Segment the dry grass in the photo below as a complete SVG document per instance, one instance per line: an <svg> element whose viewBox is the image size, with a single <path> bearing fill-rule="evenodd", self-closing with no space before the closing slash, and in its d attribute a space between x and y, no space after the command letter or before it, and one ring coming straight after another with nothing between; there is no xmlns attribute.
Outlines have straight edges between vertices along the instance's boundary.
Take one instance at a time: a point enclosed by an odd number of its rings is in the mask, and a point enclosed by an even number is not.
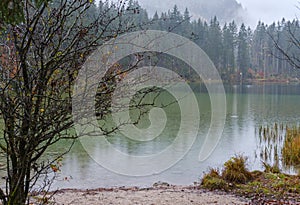
<svg viewBox="0 0 300 205"><path fill-rule="evenodd" d="M288 127L286 131L286 136L285 138L283 147L282 152L283 160L286 165L293 166L299 166L300 164L300 127L294 127L290 129Z"/></svg>
<svg viewBox="0 0 300 205"><path fill-rule="evenodd" d="M227 190L235 184L242 184L247 182L251 180L252 178L251 172L247 169L246 164L247 158L243 156L239 155L236 156L231 158L231 159L224 163L224 166L222 171L220 174L219 170L211 168L208 173L204 175L201 185L205 188L212 190L217 189L223 190Z"/></svg>
<svg viewBox="0 0 300 205"><path fill-rule="evenodd" d="M252 178L251 174L247 168L246 169L246 164L247 158L241 155L236 155L238 156L233 157L224 164L224 169L222 173L222 178L229 182L234 183L245 183L251 180Z"/></svg>
<svg viewBox="0 0 300 205"><path fill-rule="evenodd" d="M265 173L272 173L276 174L281 172L280 168L279 168L278 164L274 163L276 164L271 165L265 162L262 162L265 169L264 170Z"/></svg>
<svg viewBox="0 0 300 205"><path fill-rule="evenodd" d="M202 179L202 181L201 185L207 189L212 190L217 190L215 189L222 190L228 190L229 187L227 182L221 178L221 177L218 170L216 169L211 168L207 174L206 173Z"/></svg>
<svg viewBox="0 0 300 205"><path fill-rule="evenodd" d="M222 169L221 173L218 169L210 169L208 173L204 175L202 180L201 187L211 190L222 190L230 192L244 197L248 197L255 200L258 199L263 199L267 201L276 202L276 204L300 204L300 176L287 175L280 172L277 166L271 166L265 163L265 172L257 171L249 172L246 166L247 158L242 156L236 156L224 163L223 171ZM261 204L261 201L257 200L254 204Z"/></svg>

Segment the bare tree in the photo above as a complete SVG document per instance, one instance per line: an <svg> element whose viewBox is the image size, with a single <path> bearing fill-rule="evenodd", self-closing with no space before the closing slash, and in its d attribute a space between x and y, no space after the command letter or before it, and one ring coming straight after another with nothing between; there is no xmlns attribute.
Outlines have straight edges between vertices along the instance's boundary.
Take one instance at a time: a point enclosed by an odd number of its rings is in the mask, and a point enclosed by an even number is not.
<svg viewBox="0 0 300 205"><path fill-rule="evenodd" d="M283 26L282 30L279 30L276 37L274 34L267 33L272 40L276 48L279 52L282 55L274 55L281 60L285 60L286 61L292 66L295 68L300 69L300 28L299 21L300 20L296 19L291 22L289 21L283 25ZM300 10L299 6L297 8Z"/></svg>
<svg viewBox="0 0 300 205"><path fill-rule="evenodd" d="M54 163L63 153L49 160L40 160L47 148L62 139L73 139L77 137L68 132L73 124L71 113L71 103L72 87L78 71L88 55L98 46L107 40L135 27L132 23L123 24L126 15L126 1L110 6L103 4L101 8L97 8L91 0L70 1L66 0L40 1L35 2L28 0L21 1L24 12L24 22L15 24L3 24L4 31L0 37L0 49L1 53L0 64L0 96L1 100L0 107L3 119L3 135L1 139L1 148L6 157L6 190L0 190L0 198L4 204L29 204L28 195L40 177L47 174L49 170L56 170ZM97 99L103 106L98 109L98 116L102 117L108 110L108 104L105 97ZM115 75L108 75L107 82L111 82ZM112 89L106 88L105 92L110 93Z"/></svg>

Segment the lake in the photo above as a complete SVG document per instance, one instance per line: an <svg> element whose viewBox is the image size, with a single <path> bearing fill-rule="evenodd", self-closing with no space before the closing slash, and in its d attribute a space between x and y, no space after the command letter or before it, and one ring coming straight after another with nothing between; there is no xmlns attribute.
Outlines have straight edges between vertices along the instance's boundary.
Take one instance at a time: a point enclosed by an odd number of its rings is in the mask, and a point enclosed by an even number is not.
<svg viewBox="0 0 300 205"><path fill-rule="evenodd" d="M117 174L104 168L95 162L87 153L83 148L80 142L76 142L70 152L64 156L61 169L58 180L54 184L54 188L89 188L108 187L131 186L149 186L158 181L164 181L172 184L185 185L189 185L196 181L211 167L221 167L223 163L236 154L242 154L249 157L248 165L251 170L258 169L263 170L259 156L257 130L260 125L273 125L275 122L280 123L297 125L300 118L300 111L299 107L300 97L300 85L293 85L289 84L279 85L270 84L254 85L245 85L225 86L227 106L225 126L221 138L213 152L206 161L200 162L198 159L199 153L206 135L210 126L211 114L210 100L204 86L199 84L191 84L199 104L200 116L200 123L199 132L194 143L188 153L177 163L172 167L161 173L154 173L149 176L126 176ZM132 155L145 155L158 152L171 144L180 124L178 117L180 118L180 114L176 108L177 105L172 105L166 108L168 118L167 127L158 138L145 142L138 142L127 138L118 134L111 136L107 139L114 147L122 152L127 154L129 160ZM116 160L109 150L97 150L97 145L91 148L96 153L100 154L108 160ZM60 143L57 147L58 150L65 148L65 143ZM138 166L149 166L148 162L145 161ZM190 137L187 131L186 138ZM176 154L176 149L174 149L174 157ZM285 170L288 172L294 172L291 170Z"/></svg>

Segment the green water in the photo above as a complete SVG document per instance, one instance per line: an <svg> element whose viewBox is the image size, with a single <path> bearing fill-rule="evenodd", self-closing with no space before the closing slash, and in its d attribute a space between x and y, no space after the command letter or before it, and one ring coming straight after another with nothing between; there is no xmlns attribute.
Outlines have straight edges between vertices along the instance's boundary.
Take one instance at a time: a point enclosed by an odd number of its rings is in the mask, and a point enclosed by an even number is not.
<svg viewBox="0 0 300 205"><path fill-rule="evenodd" d="M188 185L199 180L203 173L211 167L219 167L234 154L242 154L249 157L249 167L251 170L258 169L263 169L260 158L255 157L259 153L258 146L259 141L255 130L261 125L279 123L285 123L298 124L300 117L300 111L299 107L300 97L300 85L269 85L225 86L227 107L226 108L226 119L222 136L216 147L207 160L201 162L197 159L205 138L209 129L215 129L215 125L211 123L211 105L209 96L203 85L194 84L192 87L199 104L200 116L200 124L198 133L196 139L188 153L177 163L162 173L154 173L149 176L142 177L128 176L120 175L104 168L100 165L91 157L87 153L83 148L80 142L76 142L72 149L63 159L63 165L57 181L54 184L54 188L89 188L123 186L149 186L158 181L165 181L174 184L181 184ZM166 127L158 137L152 140L144 142L136 141L123 136L119 133L109 137L108 140L113 147L123 153L127 154L129 162L131 156L145 156L157 153L170 146L176 137L180 124L181 117L178 104L173 104L165 109L167 120ZM89 151L102 156L108 161L119 161L110 149L100 148L101 146L92 145ZM185 133L186 140L182 140L178 146L174 150L174 158L180 149L184 149L190 135L187 129ZM68 149L68 143L62 142L51 149L58 152ZM137 169L144 167L149 167L148 161L144 161L138 165ZM139 126L144 127L150 126L147 117ZM189 126L193 126L193 122L184 122ZM170 99L170 96L166 96L162 101ZM66 176L68 180L63 180ZM159 122L160 119L154 119Z"/></svg>
<svg viewBox="0 0 300 205"><path fill-rule="evenodd" d="M209 97L202 85L192 85L195 94L199 104L200 114L200 122L199 131L195 142L189 151L177 164L161 173L154 173L150 176L142 177L126 176L120 175L104 168L96 162L88 155L79 142L76 143L70 152L64 158L60 176L60 180L55 183L55 186L59 188L88 188L122 186L149 186L158 181L165 181L175 184L191 184L199 179L203 173L210 167L219 167L234 154L242 154L249 157L249 169L263 169L261 163L261 159L256 157L259 152L258 147L259 141L257 137L256 130L261 124L274 124L275 122L297 124L300 118L300 111L299 107L300 97L300 85L269 85L225 86L227 107L226 116L226 121L221 139L216 148L207 160L200 162L198 157L209 128L214 129L214 124L211 125L211 106ZM161 135L153 140L145 142L139 142L125 137L120 134L112 135L108 140L115 149L127 154L129 158L136 155L140 156L154 154L163 150L171 144L175 138L180 122L180 113L178 110L178 105L174 104L165 109L168 121L164 130ZM103 155L109 160L117 160L109 150L97 150L97 146L93 146L92 149L97 153ZM149 163L146 161L138 165L148 167ZM64 149L68 146L60 144L56 148ZM142 124L147 127L150 121L146 119ZM70 180L61 180L66 176ZM188 131L186 137L190 137ZM184 140L181 145L184 147Z"/></svg>

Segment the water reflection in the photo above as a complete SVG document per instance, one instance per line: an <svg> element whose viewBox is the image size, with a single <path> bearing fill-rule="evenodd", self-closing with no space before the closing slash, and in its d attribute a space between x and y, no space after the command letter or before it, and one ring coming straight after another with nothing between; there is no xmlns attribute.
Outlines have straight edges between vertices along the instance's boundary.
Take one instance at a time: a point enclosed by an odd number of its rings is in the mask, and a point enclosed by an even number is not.
<svg viewBox="0 0 300 205"><path fill-rule="evenodd" d="M213 153L205 162L198 162L198 155L209 128L215 126L210 124L211 118L211 113L210 100L204 85L196 84L191 84L192 88L196 94L197 99L199 103L200 115L200 127L199 134L193 146L188 154L178 163L167 171L147 177L129 177L116 174L105 169L93 161L86 153L79 143L76 143L70 153L65 156L61 174L61 178L68 176L73 176L69 181L62 180L55 183L55 186L61 188L90 188L120 186L148 186L157 181L165 181L176 184L191 184L195 181L210 167L221 167L223 163L235 154L240 153L249 157L249 161L250 169L263 169L260 158L256 158L259 141L254 130L261 125L274 124L275 122L288 124L298 122L300 114L299 104L300 98L300 85L270 85L226 86L227 108L226 122L222 137L217 147ZM167 108L168 117L167 127L161 136L150 142L144 143L136 142L118 134L107 139L112 143L114 147L125 153L137 155L141 155L151 153L155 153L163 149L172 142L179 126L178 111L175 104L174 107ZM109 152L101 149L101 154L104 154L109 161L112 157ZM186 137L189 136L187 132Z"/></svg>

